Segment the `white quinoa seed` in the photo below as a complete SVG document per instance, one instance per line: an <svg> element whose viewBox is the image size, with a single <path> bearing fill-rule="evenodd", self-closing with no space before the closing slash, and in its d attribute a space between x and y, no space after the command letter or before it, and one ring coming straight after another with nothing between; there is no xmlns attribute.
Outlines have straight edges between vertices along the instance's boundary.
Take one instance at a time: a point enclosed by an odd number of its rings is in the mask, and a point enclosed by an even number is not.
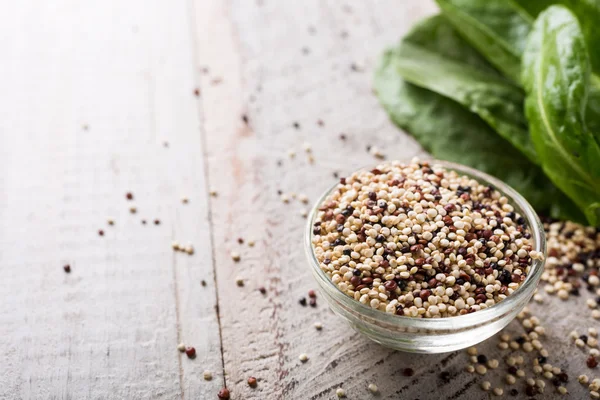
<svg viewBox="0 0 600 400"><path fill-rule="evenodd" d="M592 327L588 329L588 335L593 337L597 337L598 336L598 332L597 329Z"/></svg>
<svg viewBox="0 0 600 400"><path fill-rule="evenodd" d="M579 375L578 379L579 383L583 384L587 384L589 381L589 379L587 375L583 374L581 375Z"/></svg>
<svg viewBox="0 0 600 400"><path fill-rule="evenodd" d="M320 330L322 330L323 326L320 322L315 322L314 325L315 329Z"/></svg>
<svg viewBox="0 0 600 400"><path fill-rule="evenodd" d="M491 388L491 383L488 381L482 381L480 385L482 390L487 391L489 391Z"/></svg>
<svg viewBox="0 0 600 400"><path fill-rule="evenodd" d="M114 225L115 222L113 218L108 218L107 221L108 225L112 225L110 226Z"/></svg>
<svg viewBox="0 0 600 400"><path fill-rule="evenodd" d="M374 394L377 394L378 392L378 387L374 383L370 383L368 386L369 391Z"/></svg>
<svg viewBox="0 0 600 400"><path fill-rule="evenodd" d="M190 255L194 254L194 248L190 243L183 248L183 251Z"/></svg>
<svg viewBox="0 0 600 400"><path fill-rule="evenodd" d="M344 389L340 388L339 387L336 391L336 394L338 398L341 398L346 397Z"/></svg>
<svg viewBox="0 0 600 400"><path fill-rule="evenodd" d="M600 393L599 393L596 391L590 391L590 397L593 399L600 399Z"/></svg>
<svg viewBox="0 0 600 400"><path fill-rule="evenodd" d="M130 213L134 214L135 213L137 212L137 208L135 206L131 206L129 209Z"/></svg>
<svg viewBox="0 0 600 400"><path fill-rule="evenodd" d="M492 391L495 396L502 396L504 392L502 388L494 388L493 391Z"/></svg>
<svg viewBox="0 0 600 400"><path fill-rule="evenodd" d="M484 365L480 364L479 364L475 366L475 371L480 375L485 375L487 373L487 369Z"/></svg>
<svg viewBox="0 0 600 400"><path fill-rule="evenodd" d="M218 192L215 190L210 190L210 192L209 193L211 197L216 197L218 196Z"/></svg>
<svg viewBox="0 0 600 400"><path fill-rule="evenodd" d="M184 343L180 343L177 347L178 351L183 352L186 350L186 347Z"/></svg>
<svg viewBox="0 0 600 400"><path fill-rule="evenodd" d="M177 251L181 249L180 246L180 245L177 241L173 241L171 244L171 248L172 246L173 250L176 250Z"/></svg>
<svg viewBox="0 0 600 400"><path fill-rule="evenodd" d="M254 247L255 245L255 241L253 240L249 240L247 243L249 247Z"/></svg>
<svg viewBox="0 0 600 400"><path fill-rule="evenodd" d="M208 381L212 380L213 376L211 371L205 370L203 373L203 378Z"/></svg>
<svg viewBox="0 0 600 400"><path fill-rule="evenodd" d="M562 386L558 386L557 389L558 392L562 395L564 395L568 393L568 391L566 387Z"/></svg>
<svg viewBox="0 0 600 400"><path fill-rule="evenodd" d="M299 360L302 362L306 362L308 359L308 357L306 353L303 353L299 355Z"/></svg>
<svg viewBox="0 0 600 400"><path fill-rule="evenodd" d="M600 319L600 310L596 309L594 309L591 314L594 319Z"/></svg>
<svg viewBox="0 0 600 400"><path fill-rule="evenodd" d="M238 252L232 251L230 254L231 257L234 262L239 262L241 260L241 256Z"/></svg>
<svg viewBox="0 0 600 400"><path fill-rule="evenodd" d="M308 204L309 200L307 196L304 194L299 194L298 199L304 204Z"/></svg>
<svg viewBox="0 0 600 400"><path fill-rule="evenodd" d="M471 365L468 365L465 367L465 371L471 373L475 372L475 368Z"/></svg>
<svg viewBox="0 0 600 400"><path fill-rule="evenodd" d="M515 291L528 271L530 258L540 258L540 254L531 251L531 244L523 229L516 221L520 217L501 195L474 180L438 166L416 160L407 165L396 162L383 163L370 171L363 170L343 179L322 203L316 216L312 239L314 252L322 270L343 292L361 302L381 311L422 318L450 317L484 309L501 301ZM478 239L487 240L486 247L493 248L493 256L488 256L479 250L483 245ZM494 213L502 213L502 229L496 220ZM499 268L487 270L489 263L497 261ZM438 286L430 288L427 283L434 278ZM355 289L360 286L367 291L358 293ZM461 289L456 293L455 283ZM483 293L474 291L483 287Z"/></svg>
<svg viewBox="0 0 600 400"><path fill-rule="evenodd" d="M470 347L467 349L467 353L471 356L476 356L478 355L478 351L476 347Z"/></svg>
<svg viewBox="0 0 600 400"><path fill-rule="evenodd" d="M181 199L182 203L185 204L189 203L189 198L186 196L182 196Z"/></svg>

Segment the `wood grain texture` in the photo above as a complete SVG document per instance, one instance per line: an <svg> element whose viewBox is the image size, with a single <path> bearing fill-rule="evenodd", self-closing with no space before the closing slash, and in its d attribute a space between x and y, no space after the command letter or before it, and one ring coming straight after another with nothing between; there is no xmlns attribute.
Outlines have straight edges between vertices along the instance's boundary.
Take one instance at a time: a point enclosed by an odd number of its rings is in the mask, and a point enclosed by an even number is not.
<svg viewBox="0 0 600 400"><path fill-rule="evenodd" d="M0 68L4 99L0 121L0 217L2 221L0 261L0 399L148 399L209 398L222 386L222 364L213 285L201 287L200 280L213 281L210 235L207 226L207 202L195 87L192 39L188 5L153 1L88 3L64 1L51 4L13 3L0 24L4 59ZM171 240L191 241L197 250L194 256L172 253ZM179 339L196 346L198 357L191 361L176 350ZM201 376L204 369L213 370L216 379L206 383ZM65 275L61 266L70 262L73 272ZM191 197L188 206L179 202L182 195ZM129 190L136 198L130 203L124 197ZM139 211L133 216L128 209L134 203ZM115 218L115 226L107 227L107 217ZM106 232L99 238L98 228Z"/></svg>
<svg viewBox="0 0 600 400"><path fill-rule="evenodd" d="M436 11L432 1L352 0L307 0L300 2L266 0L110 1L86 4L62 0L57 3L12 2L0 18L0 86L4 91L0 119L0 399L214 399L224 383L232 390L232 399L334 399L336 388L344 388L349 399L371 399L367 384L376 383L381 391L377 399L479 399L489 397L477 387L485 378L498 386L505 375L502 369L483 378L462 372L469 357L463 352L429 356L415 356L385 349L357 335L319 301L317 308L299 306L298 299L315 287L303 253L304 209L310 208L296 199L285 205L277 192L305 194L313 201L342 175L377 161L365 148L374 145L389 159L425 155L416 142L393 127L371 91L372 72L381 49L395 42L417 20ZM576 323L582 332L591 325L584 295L568 305L557 300L531 306L546 326L553 364L567 369L572 379L567 386L573 398L584 398L586 391L573 378L585 371L585 353L566 343L565 336ZM195 245L193 257L171 251L172 240ZM196 346L197 356L193 361L175 350L180 341ZM479 348L490 357L502 357L493 337ZM315 161L310 163L303 143L310 143ZM245 381L251 376L258 378L258 387L252 390ZM520 334L522 328L514 321L507 331ZM215 375L211 382L202 379L205 368ZM439 379L440 371L450 372L450 382ZM414 377L403 376L406 366L415 369ZM66 262L73 266L70 275L61 270ZM134 202L124 200L128 190L135 194ZM242 254L239 263L232 260L231 251ZM555 398L551 386L541 398ZM310 357L305 364L297 359L302 352ZM181 195L191 198L188 205L180 204ZM135 215L127 211L133 203L139 209ZM106 226L107 217L115 218L115 226ZM319 320L324 328L319 332L312 325Z"/></svg>

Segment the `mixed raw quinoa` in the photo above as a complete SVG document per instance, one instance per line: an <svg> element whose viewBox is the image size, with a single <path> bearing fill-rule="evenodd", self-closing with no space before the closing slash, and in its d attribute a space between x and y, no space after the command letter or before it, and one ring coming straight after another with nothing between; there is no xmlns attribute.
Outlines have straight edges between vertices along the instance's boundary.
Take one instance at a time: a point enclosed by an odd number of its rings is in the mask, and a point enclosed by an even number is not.
<svg viewBox="0 0 600 400"><path fill-rule="evenodd" d="M533 260L543 256L533 248L525 219L514 210L508 199L493 187L484 185L469 177L425 161L415 160L408 164L393 162L380 164L375 169L358 171L340 182L321 204L313 226L312 246L321 268L341 291L374 309L406 316L431 318L456 316L477 311L498 303L514 292L526 278Z"/></svg>

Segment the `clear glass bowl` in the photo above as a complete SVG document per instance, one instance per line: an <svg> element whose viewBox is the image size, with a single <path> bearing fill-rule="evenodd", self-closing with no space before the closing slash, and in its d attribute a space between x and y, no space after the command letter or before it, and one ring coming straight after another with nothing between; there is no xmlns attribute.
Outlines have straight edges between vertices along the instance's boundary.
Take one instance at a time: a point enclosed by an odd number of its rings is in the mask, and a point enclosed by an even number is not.
<svg viewBox="0 0 600 400"><path fill-rule="evenodd" d="M381 345L402 351L418 353L443 353L465 348L483 341L499 331L515 318L528 302L533 294L543 271L544 261L534 259L526 279L519 288L504 300L488 308L469 314L444 318L418 318L396 315L376 310L364 305L340 291L337 287L321 269L313 251L312 242L313 231L312 227L321 202L337 187L337 183L320 197L311 211L306 228L305 241L305 251L313 274L319 285L320 291L333 311L349 323L355 330ZM543 227L536 213L527 201L513 189L501 181L480 171L459 164L443 161L429 160L430 164L438 164L449 170L471 177L485 185L492 185L507 198L516 211L525 218L532 235L531 240L533 249L546 256L546 246Z"/></svg>

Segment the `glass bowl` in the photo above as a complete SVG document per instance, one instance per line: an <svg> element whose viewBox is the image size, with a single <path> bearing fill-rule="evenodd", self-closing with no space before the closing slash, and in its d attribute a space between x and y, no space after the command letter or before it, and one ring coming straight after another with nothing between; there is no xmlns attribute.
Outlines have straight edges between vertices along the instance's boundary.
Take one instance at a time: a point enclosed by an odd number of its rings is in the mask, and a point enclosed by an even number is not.
<svg viewBox="0 0 600 400"><path fill-rule="evenodd" d="M337 184L328 190L318 199L309 216L305 236L305 250L313 275L318 283L320 292L334 312L345 320L358 332L384 346L403 351L417 353L440 353L453 351L465 348L481 342L495 334L513 320L529 301L535 290L542 273L546 254L546 247L543 226L534 210L526 200L512 188L498 179L472 168L458 164L444 161L428 160L432 164L436 164L470 177L485 185L492 185L503 195L507 197L514 209L526 219L527 226L530 230L533 249L545 255L543 260L533 260L527 277L520 287L504 300L490 307L469 314L443 318L419 318L395 315L374 309L357 301L342 292L321 269L314 253L312 243L313 231L312 227L320 205L327 196L336 188Z"/></svg>

